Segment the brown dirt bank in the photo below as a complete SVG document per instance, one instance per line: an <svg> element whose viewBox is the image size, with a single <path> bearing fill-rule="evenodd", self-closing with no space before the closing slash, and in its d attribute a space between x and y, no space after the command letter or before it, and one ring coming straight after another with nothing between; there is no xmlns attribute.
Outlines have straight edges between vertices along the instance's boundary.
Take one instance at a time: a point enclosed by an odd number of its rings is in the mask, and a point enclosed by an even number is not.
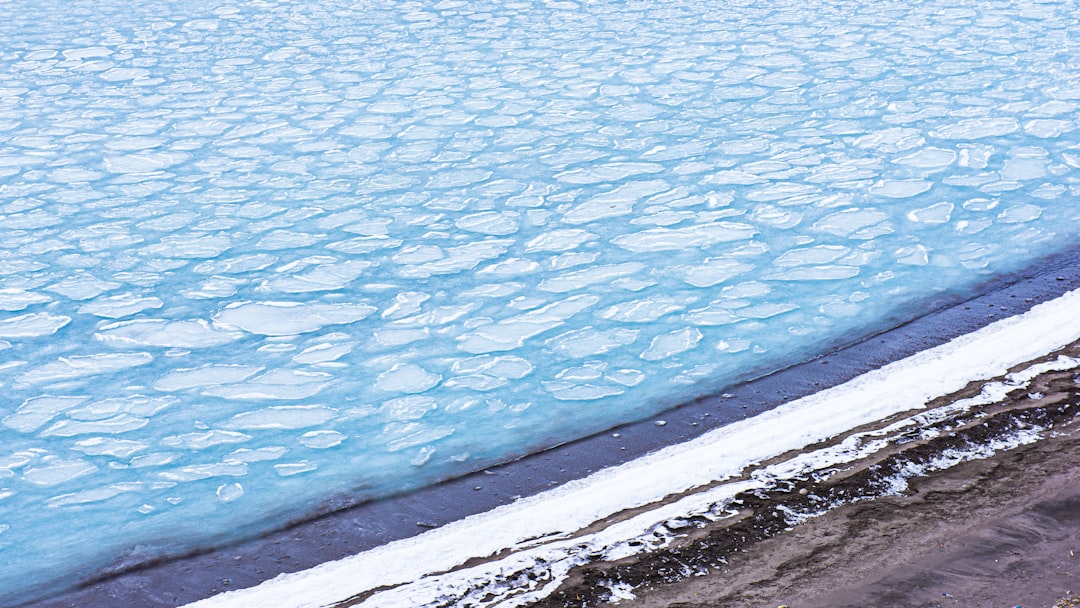
<svg viewBox="0 0 1080 608"><path fill-rule="evenodd" d="M726 566L672 584L636 590L637 599L619 602L624 608L710 608L747 607L834 608L947 607L982 608L1049 607L1072 591L1080 589L1080 435L1075 421L1044 440L911 481L908 495L884 497L844 506L778 534L728 558Z"/></svg>

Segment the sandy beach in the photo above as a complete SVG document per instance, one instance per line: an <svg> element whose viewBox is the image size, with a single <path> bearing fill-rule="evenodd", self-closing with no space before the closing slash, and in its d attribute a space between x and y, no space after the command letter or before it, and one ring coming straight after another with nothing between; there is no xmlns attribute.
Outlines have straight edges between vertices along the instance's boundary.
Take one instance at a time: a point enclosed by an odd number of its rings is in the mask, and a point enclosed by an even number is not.
<svg viewBox="0 0 1080 608"><path fill-rule="evenodd" d="M1080 550L1080 440L1072 428L1070 434L962 465L937 475L911 481L911 493L843 507L727 557L728 563L701 577L691 577L671 585L638 592L638 600L619 602L619 606L697 608L788 605L792 608L889 607L1050 607L1079 588L1080 566L1075 553Z"/></svg>

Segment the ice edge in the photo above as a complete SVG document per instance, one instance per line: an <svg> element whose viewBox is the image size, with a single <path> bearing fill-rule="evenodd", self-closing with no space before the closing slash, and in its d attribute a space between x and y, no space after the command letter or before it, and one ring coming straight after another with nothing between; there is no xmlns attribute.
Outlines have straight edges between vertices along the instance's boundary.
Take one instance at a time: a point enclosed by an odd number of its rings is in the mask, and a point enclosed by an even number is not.
<svg viewBox="0 0 1080 608"><path fill-rule="evenodd" d="M1074 290L1017 315L866 373L847 382L790 402L761 414L712 431L685 443L674 445L550 490L449 524L417 536L400 540L301 572L282 575L251 588L225 593L186 605L191 608L226 608L259 605L302 608L331 605L366 591L403 584L458 567L470 559L490 556L505 550L519 549L530 539L566 535L623 510L645 505L690 489L735 477L748 466L792 450L796 450L903 411L921 408L933 399L958 391L970 382L1003 375L1009 368L1050 353L1080 339L1080 290ZM796 430L781 436L775 429ZM377 595L367 604L378 605Z"/></svg>

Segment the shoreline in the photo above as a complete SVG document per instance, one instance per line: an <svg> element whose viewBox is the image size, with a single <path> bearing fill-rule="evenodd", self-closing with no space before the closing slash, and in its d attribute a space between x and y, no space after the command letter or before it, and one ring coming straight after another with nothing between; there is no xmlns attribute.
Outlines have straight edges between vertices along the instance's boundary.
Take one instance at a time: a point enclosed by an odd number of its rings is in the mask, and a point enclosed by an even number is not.
<svg viewBox="0 0 1080 608"><path fill-rule="evenodd" d="M698 608L728 606L789 606L801 608L852 608L870 606L961 606L968 608L1015 606L1048 608L1074 594L1080 582L1080 433L1074 420L1062 435L961 464L940 473L911 479L909 492L844 507L789 529L727 558L727 562L706 576L689 578L650 589L638 589L636 598L617 603L628 608Z"/></svg>
<svg viewBox="0 0 1080 608"><path fill-rule="evenodd" d="M967 608L1011 606L1050 606L1076 589L1080 578L1080 383L1075 368L1040 374L1031 384L1012 391L1005 399L919 429L928 439L909 432L896 446L846 468L812 475L766 493L754 492L738 497L738 514L724 521L703 524L662 550L619 561L593 563L572 574L561 588L535 606L546 608L604 605L622 596L617 605L632 608L690 608L788 605L800 608L838 608L872 606L963 606ZM1080 355L1080 342L1067 349L1070 356ZM1042 437L1030 438L1035 428Z"/></svg>
<svg viewBox="0 0 1080 608"><path fill-rule="evenodd" d="M566 533L526 542L487 558L423 575L408 572L395 583L373 586L370 580L383 561L408 571L407 565L395 561L392 547L294 577L284 577L249 592L219 596L196 606L231 607L281 598L290 606L379 607L535 606L546 608L598 606L635 597L640 589L670 586L676 590L721 568L728 560L805 521L828 520L830 512L845 506L873 504L875 498L906 494L915 479L971 461L991 460L1022 446L1038 445L1059 431L1078 424L1076 377L1080 364L1080 339L1065 351L1016 366L1006 375L975 383L928 403L925 408L909 409L808 446L762 460L732 478L666 496L651 504L617 513L579 529L566 524ZM421 550L452 551L450 539L432 536L426 545L398 546L422 562ZM497 535L505 526L519 523L493 519L473 522L474 531ZM727 601L704 606L756 606L764 603ZM351 587L369 589L346 598L339 593ZM597 479L593 484L600 492L611 491L611 485ZM685 466L686 460L670 456L661 462ZM560 505L549 499L547 507L558 510Z"/></svg>
<svg viewBox="0 0 1080 608"><path fill-rule="evenodd" d="M335 504L325 506L325 515L247 543L148 565L137 562L117 565L109 573L89 573L82 588L24 606L36 608L94 605L176 606L216 596L223 592L255 585L283 573L299 571L416 536L454 521L513 503L521 496L531 496L668 446L681 444L712 430L759 415L793 399L809 395L963 335L1057 297L1080 285L1080 252L1070 252L1051 259L1030 272L991 283L989 291L843 349L730 389L729 393L703 398L663 414L664 426L652 418L408 494L339 510ZM719 401L729 415L717 415Z"/></svg>

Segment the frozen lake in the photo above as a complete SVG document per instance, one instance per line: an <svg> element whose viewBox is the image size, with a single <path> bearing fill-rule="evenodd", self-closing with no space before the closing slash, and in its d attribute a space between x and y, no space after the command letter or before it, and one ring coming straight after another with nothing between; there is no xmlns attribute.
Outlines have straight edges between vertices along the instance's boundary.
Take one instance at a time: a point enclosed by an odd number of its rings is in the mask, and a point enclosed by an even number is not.
<svg viewBox="0 0 1080 608"><path fill-rule="evenodd" d="M20 601L113 562L177 553L258 534L339 495L378 497L414 488L630 421L896 325L1074 244L1080 230L1080 57L1070 36L1080 29L1080 8L1071 3L1005 2L745 2L207 2L0 1L0 596L1 603Z"/></svg>

